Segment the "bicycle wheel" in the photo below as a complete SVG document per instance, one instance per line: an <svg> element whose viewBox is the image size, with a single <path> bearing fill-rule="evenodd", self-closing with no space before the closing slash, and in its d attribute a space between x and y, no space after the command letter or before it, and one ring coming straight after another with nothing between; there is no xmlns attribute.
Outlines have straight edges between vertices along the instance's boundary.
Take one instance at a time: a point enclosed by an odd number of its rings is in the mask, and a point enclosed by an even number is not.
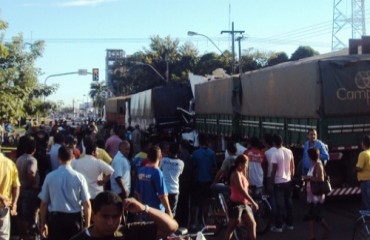
<svg viewBox="0 0 370 240"><path fill-rule="evenodd" d="M233 239L236 240L244 240L248 239L248 233L247 228L243 225L238 225L234 231L233 234Z"/></svg>
<svg viewBox="0 0 370 240"><path fill-rule="evenodd" d="M257 201L258 207L259 205L259 210L254 212L254 216L256 223L257 226L256 231L258 235L261 235L265 233L269 230L271 223L271 208L269 204L264 200L263 201L262 199Z"/></svg>
<svg viewBox="0 0 370 240"><path fill-rule="evenodd" d="M213 231L215 235L220 231L223 225L222 223L227 221L225 215L222 210L217 204L215 199L213 198L208 198L204 203L202 209L202 220L203 226L213 225L217 228Z"/></svg>
<svg viewBox="0 0 370 240"><path fill-rule="evenodd" d="M370 240L370 219L365 217L364 220L361 218L357 219L354 226L353 236L352 240Z"/></svg>

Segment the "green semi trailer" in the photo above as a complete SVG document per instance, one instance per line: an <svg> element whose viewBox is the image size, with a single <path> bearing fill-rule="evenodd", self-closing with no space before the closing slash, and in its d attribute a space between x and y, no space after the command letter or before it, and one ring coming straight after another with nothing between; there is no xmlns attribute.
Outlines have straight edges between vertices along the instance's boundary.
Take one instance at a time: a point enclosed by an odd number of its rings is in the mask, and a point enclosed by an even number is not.
<svg viewBox="0 0 370 240"><path fill-rule="evenodd" d="M261 138L267 133L278 133L283 137L285 145L293 149L298 173L299 174L303 144L307 139L307 133L310 128L318 129L319 139L328 145L330 160L325 167L332 180L333 190L328 196L350 195L360 193L356 177L355 166L358 154L361 150L361 141L363 136L370 133L370 55L353 55L319 56L292 62L288 62L258 70L244 73L239 76L217 79L195 85L195 121L197 131L213 135L215 139L227 138L235 134L246 138L254 136Z"/></svg>

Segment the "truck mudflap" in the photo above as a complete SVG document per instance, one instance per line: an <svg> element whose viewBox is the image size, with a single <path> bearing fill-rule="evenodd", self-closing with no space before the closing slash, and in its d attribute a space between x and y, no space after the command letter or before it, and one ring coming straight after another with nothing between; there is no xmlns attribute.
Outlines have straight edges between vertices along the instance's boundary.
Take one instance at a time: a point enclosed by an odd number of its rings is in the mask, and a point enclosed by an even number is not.
<svg viewBox="0 0 370 240"><path fill-rule="evenodd" d="M354 187L344 187L331 189L333 190L327 194L327 197L335 197L344 196L353 195L357 195L361 193L361 191L360 187L356 187L358 186Z"/></svg>

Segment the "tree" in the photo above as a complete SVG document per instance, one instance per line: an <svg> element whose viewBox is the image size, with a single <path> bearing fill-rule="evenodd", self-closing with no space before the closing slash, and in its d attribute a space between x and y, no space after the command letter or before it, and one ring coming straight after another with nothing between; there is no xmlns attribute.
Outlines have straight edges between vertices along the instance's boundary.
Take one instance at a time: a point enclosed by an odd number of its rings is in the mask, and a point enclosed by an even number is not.
<svg viewBox="0 0 370 240"><path fill-rule="evenodd" d="M98 110L98 115L103 116L103 108L104 106L107 93L107 86L105 85L105 81L100 81L102 82L92 82L90 86L89 96L92 98L93 102L93 107L96 107Z"/></svg>
<svg viewBox="0 0 370 240"><path fill-rule="evenodd" d="M1 36L0 45L0 63L1 67L0 72L0 116L9 120L20 117L26 116L29 109L34 109L38 106L36 105L33 98L35 96L33 91L37 88L38 84L37 78L41 71L34 66L36 59L42 56L44 45L44 41L37 41L33 43L24 43L22 34L12 37L11 42L4 42L4 32ZM0 21L0 30L5 31L8 25L5 21Z"/></svg>
<svg viewBox="0 0 370 240"><path fill-rule="evenodd" d="M298 59L300 59L309 57L319 55L319 52L315 50L308 46L299 46L295 52L292 55L290 59L290 61L300 60Z"/></svg>
<svg viewBox="0 0 370 240"><path fill-rule="evenodd" d="M289 61L288 55L284 52L279 52L275 53L272 53L269 59L268 60L268 66L272 66L277 64Z"/></svg>

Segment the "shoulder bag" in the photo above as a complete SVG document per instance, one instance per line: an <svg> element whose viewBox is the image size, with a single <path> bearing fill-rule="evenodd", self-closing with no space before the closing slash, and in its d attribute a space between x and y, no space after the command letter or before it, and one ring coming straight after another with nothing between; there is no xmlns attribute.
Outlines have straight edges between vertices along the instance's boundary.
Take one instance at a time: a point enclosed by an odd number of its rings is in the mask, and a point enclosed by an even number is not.
<svg viewBox="0 0 370 240"><path fill-rule="evenodd" d="M311 181L310 183L311 187L311 192L312 190L313 195L318 195L327 194L332 191L332 189L330 181L330 177L326 175L325 169L323 169L324 173L324 181L322 182ZM314 169L313 174L315 177L316 175L316 169Z"/></svg>

